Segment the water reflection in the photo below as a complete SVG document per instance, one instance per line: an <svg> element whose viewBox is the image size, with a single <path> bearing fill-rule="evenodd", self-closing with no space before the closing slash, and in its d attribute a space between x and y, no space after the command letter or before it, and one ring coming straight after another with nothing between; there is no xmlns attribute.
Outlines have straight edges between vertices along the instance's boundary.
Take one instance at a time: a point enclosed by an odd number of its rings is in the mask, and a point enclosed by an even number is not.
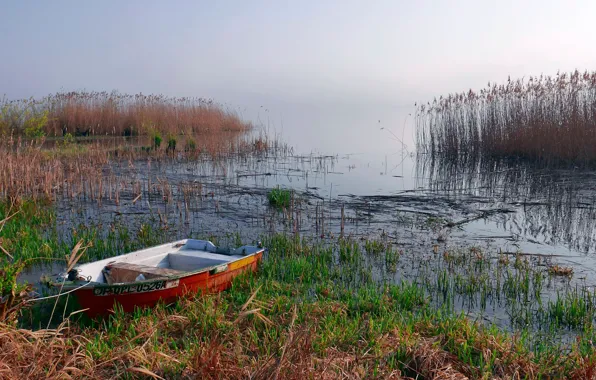
<svg viewBox="0 0 596 380"><path fill-rule="evenodd" d="M425 179L425 186L435 194L469 204L470 208L484 209L490 207L516 211L505 213L497 213L490 218L498 228L508 231L514 237L521 237L541 244L554 245L562 245L571 250L587 253L595 251L596 241L596 211L594 207L596 195L596 173L581 170L539 169L518 161L461 157L456 160L442 160L420 155L417 160L418 176Z"/></svg>

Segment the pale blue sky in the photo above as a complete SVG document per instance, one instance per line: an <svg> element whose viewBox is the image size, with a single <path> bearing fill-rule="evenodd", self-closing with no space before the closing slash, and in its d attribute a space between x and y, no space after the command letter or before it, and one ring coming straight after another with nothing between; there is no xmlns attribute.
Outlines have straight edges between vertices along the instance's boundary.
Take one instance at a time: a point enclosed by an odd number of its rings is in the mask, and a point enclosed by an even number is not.
<svg viewBox="0 0 596 380"><path fill-rule="evenodd" d="M408 104L442 94L485 85L489 81L504 81L509 74L513 77L575 69L596 69L596 27L593 23L596 7L593 1L385 1L106 1L18 1L0 0L0 92L11 98L43 95L54 91L81 89L205 96L240 104L255 97L274 98L289 102L359 102Z"/></svg>

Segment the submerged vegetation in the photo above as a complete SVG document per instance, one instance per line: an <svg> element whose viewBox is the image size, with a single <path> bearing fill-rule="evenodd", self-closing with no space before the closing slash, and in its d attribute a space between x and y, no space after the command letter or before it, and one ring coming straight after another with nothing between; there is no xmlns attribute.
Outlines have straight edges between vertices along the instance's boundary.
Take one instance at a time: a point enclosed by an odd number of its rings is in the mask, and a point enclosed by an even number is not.
<svg viewBox="0 0 596 380"><path fill-rule="evenodd" d="M435 155L454 158L463 154L496 157L517 157L548 164L556 163L591 164L596 162L596 110L596 72L575 72L569 73L558 73L555 77L543 76L514 80L509 79L505 84L490 83L479 92L472 91L448 95L418 107L416 121L419 150Z"/></svg>

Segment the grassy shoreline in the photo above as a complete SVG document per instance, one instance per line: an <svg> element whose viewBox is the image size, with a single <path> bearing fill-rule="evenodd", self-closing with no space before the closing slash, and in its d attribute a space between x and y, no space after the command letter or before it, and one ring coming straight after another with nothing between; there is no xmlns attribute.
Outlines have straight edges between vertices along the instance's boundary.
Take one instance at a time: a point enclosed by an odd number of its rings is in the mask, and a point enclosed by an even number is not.
<svg viewBox="0 0 596 380"><path fill-rule="evenodd" d="M408 257L384 241L371 240L363 242L346 239L323 240L276 234L263 237L269 250L257 274L236 279L231 290L215 295L200 295L180 300L177 304L128 314L117 312L106 320L89 321L76 314L66 319L55 329L28 330L23 322L43 319L43 306L36 305L23 312L20 328L11 318L1 323L0 346L9 348L0 352L0 377L59 378L68 376L108 377L219 378L272 377L287 378L320 377L393 378L421 376L425 378L589 378L594 371L596 356L592 347L595 303L569 290L536 311L523 307L528 302L541 302L532 295L542 280L523 258L513 257L511 262L494 262L505 272L510 271L509 283L494 293L495 283L483 280L476 273L489 273L493 268L487 254L474 250L434 255L431 261L446 265L432 284L426 283L422 271L419 280L376 281L369 264L376 260L393 273L399 270L396 264ZM147 226L135 232L122 227L103 237L93 226L78 230L72 241L63 241L51 231L55 222L51 205L24 200L15 210L5 203L0 209L0 220L18 211L5 225L2 236L4 247L15 254L14 261L3 258L4 266L43 255L62 259L78 239L94 244L86 253L87 260L159 243L168 238ZM516 301L522 315L537 313L544 317L545 329L572 330L579 332L575 340L566 344L557 343L555 339L532 339L532 328L522 328L512 334L490 324L483 324L454 309L453 299L467 294L478 298L503 296ZM67 316L76 309L72 298L59 304L57 315ZM457 266L472 272L464 278ZM46 321L38 322L36 327L45 327Z"/></svg>

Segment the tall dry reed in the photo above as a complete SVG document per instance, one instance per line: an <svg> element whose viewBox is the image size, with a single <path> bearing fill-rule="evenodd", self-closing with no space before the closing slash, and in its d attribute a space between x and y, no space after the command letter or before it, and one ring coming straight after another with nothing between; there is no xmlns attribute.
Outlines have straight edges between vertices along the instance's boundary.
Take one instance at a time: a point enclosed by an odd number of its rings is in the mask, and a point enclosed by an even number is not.
<svg viewBox="0 0 596 380"><path fill-rule="evenodd" d="M172 197L167 185L151 184L151 177L141 184L137 178L138 171L135 167L136 162L158 161L163 162L200 162L219 168L226 168L230 161L246 159L250 155L277 154L288 154L290 148L276 141L271 141L264 135L253 137L234 132L195 136L196 140L191 150L187 141L180 139L182 147L174 151L166 147L152 148L146 146L147 139L99 139L89 143L59 141L54 144L43 140L28 140L9 136L0 142L0 199L40 198L50 200L61 198L83 198L100 202L104 199L114 200L118 204L120 193L140 194L140 188L156 188L168 202ZM126 171L122 169L122 163L128 163Z"/></svg>
<svg viewBox="0 0 596 380"><path fill-rule="evenodd" d="M209 99L185 97L178 98L161 95L123 94L116 92L82 92L57 93L40 99L31 99L16 100L0 99L0 133L20 133L32 136L44 134L48 136L62 136L68 133L75 135L102 135L125 136L150 134L156 131L166 134L194 134L198 133L241 132L250 129L251 125L243 121L236 113Z"/></svg>
<svg viewBox="0 0 596 380"><path fill-rule="evenodd" d="M505 85L490 84L479 92L472 91L449 95L418 107L416 121L418 146L420 151L447 157L456 157L462 154L477 154L502 157L517 157L549 163L578 163L587 164L596 162L596 76L596 72L560 73L553 77L547 76L531 77L514 81L509 79Z"/></svg>

